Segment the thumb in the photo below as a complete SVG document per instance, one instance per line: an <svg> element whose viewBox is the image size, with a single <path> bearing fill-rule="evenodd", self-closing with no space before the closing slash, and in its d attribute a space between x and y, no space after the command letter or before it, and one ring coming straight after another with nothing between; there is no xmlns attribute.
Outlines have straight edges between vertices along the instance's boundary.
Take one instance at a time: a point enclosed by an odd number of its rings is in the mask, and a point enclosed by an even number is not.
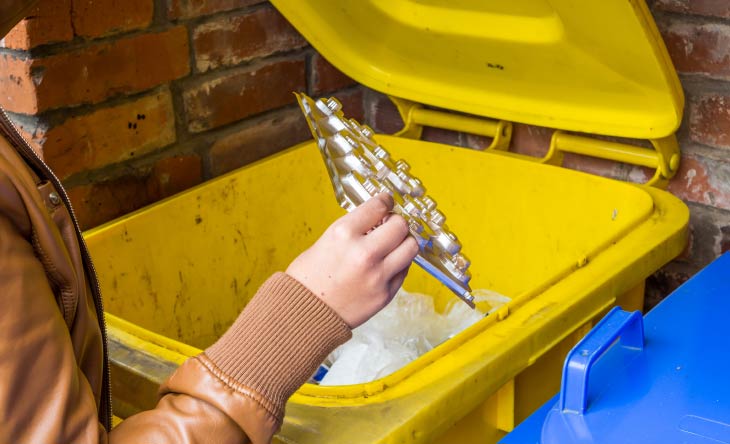
<svg viewBox="0 0 730 444"><path fill-rule="evenodd" d="M354 211L342 217L342 222L350 228L353 233L364 235L383 220L383 218L389 214L393 208L394 202L392 197L386 193L380 193L359 206Z"/></svg>

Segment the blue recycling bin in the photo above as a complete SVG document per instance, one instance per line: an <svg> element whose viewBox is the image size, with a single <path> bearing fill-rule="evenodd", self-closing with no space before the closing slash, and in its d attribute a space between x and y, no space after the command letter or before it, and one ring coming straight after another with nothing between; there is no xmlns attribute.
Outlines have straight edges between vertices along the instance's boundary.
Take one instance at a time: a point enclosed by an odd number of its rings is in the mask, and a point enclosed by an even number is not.
<svg viewBox="0 0 730 444"><path fill-rule="evenodd" d="M730 252L715 261L674 292L642 318L639 312L626 312L616 307L568 354L564 366L560 392L503 439L501 444L531 444L668 443L707 444L730 443Z"/></svg>

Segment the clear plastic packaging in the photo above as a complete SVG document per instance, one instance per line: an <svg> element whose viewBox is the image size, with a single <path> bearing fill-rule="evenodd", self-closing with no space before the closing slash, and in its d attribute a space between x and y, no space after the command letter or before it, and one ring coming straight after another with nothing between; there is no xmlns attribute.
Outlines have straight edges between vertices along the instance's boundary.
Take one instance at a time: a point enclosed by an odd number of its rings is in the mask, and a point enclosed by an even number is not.
<svg viewBox="0 0 730 444"><path fill-rule="evenodd" d="M383 377L394 372L481 319L511 299L489 290L475 290L473 294L478 307L485 311L474 310L454 298L441 314L435 310L432 296L415 293L410 293L401 289L388 306L368 321L354 330L352 339L334 350L319 370L319 374L326 373L320 380L320 385L347 385L369 382Z"/></svg>

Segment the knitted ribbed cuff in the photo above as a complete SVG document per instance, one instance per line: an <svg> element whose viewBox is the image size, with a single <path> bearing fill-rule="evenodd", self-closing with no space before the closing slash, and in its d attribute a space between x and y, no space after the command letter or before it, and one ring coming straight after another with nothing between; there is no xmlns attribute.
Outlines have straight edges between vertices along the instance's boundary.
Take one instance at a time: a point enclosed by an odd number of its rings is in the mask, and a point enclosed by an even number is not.
<svg viewBox="0 0 730 444"><path fill-rule="evenodd" d="M330 352L350 338L352 334L345 322L325 303L295 279L284 273L276 273L264 283L227 332L214 344L206 350L205 354L221 371L237 382L254 390L270 401L278 418L283 416L284 405L288 399L314 372Z"/></svg>

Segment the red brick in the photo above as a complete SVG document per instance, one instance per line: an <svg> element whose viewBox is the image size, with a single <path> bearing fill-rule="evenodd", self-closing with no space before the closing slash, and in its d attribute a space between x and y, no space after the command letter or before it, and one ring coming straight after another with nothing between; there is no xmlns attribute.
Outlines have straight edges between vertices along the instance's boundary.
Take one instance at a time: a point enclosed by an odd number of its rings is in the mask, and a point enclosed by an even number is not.
<svg viewBox="0 0 730 444"><path fill-rule="evenodd" d="M73 8L71 17L76 35L84 37L95 38L121 32L144 28L148 26L153 18L154 8L153 0L73 0Z"/></svg>
<svg viewBox="0 0 730 444"><path fill-rule="evenodd" d="M74 36L70 18L71 0L42 0L29 16L16 25L5 37L2 41L2 45L8 48L25 50L45 44L70 41Z"/></svg>
<svg viewBox="0 0 730 444"><path fill-rule="evenodd" d="M362 124L366 124L364 113L364 95L363 91L359 89L352 90L343 92L341 91L334 95L342 105L342 110L345 116L356 120Z"/></svg>
<svg viewBox="0 0 730 444"><path fill-rule="evenodd" d="M307 42L275 9L267 7L258 9L248 14L231 17L227 16L204 24L196 28L193 32L193 43L197 69L202 72L224 66L232 66L251 59L270 55L277 52L285 51L305 46Z"/></svg>
<svg viewBox="0 0 730 444"><path fill-rule="evenodd" d="M216 141L209 151L211 174L217 176L253 162L295 145L312 137L305 119L299 111L293 109L280 112L273 116L246 125L246 127Z"/></svg>
<svg viewBox="0 0 730 444"><path fill-rule="evenodd" d="M193 132L199 132L231 123L244 118L293 103L295 98L292 92L305 90L305 65L302 59L278 61L241 70L237 70L202 82L184 92L184 104L187 116L188 129Z"/></svg>
<svg viewBox="0 0 730 444"><path fill-rule="evenodd" d="M626 179L627 180L634 183L646 183L654 177L655 170L649 168L637 166L628 166L628 173Z"/></svg>
<svg viewBox="0 0 730 444"><path fill-rule="evenodd" d="M119 179L88 185L71 187L67 189L70 198L80 225L83 231L135 210L151 203L154 199L149 196L145 177L127 176Z"/></svg>
<svg viewBox="0 0 730 444"><path fill-rule="evenodd" d="M310 75L311 81L311 94L318 95L328 93L340 89L346 88L355 84L356 82L333 66L323 57L319 54L315 54L311 61L311 71Z"/></svg>
<svg viewBox="0 0 730 444"><path fill-rule="evenodd" d="M157 161L153 167L152 173L148 179L148 187L152 195L162 198L172 195L196 185L202 181L202 162L199 156L195 155L185 155L183 156L169 157Z"/></svg>
<svg viewBox="0 0 730 444"><path fill-rule="evenodd" d="M166 159L162 159L152 166L143 171L106 181L68 188L68 193L82 229L88 229L138 209L170 195L184 190L201 182L201 161L196 155L188 155Z"/></svg>
<svg viewBox="0 0 730 444"><path fill-rule="evenodd" d="M726 235L730 225L730 211L726 211L708 206L692 203L688 203L690 211L690 238L691 242L688 257L682 257L680 262L692 264L698 268L704 267L712 261L723 252L723 245L726 240Z"/></svg>
<svg viewBox="0 0 730 444"><path fill-rule="evenodd" d="M671 180L668 190L685 201L694 202L726 210L730 209L730 162L723 160L709 159L697 155L685 154L684 153L678 174Z"/></svg>
<svg viewBox="0 0 730 444"><path fill-rule="evenodd" d="M68 119L58 126L47 130L37 129L32 136L43 148L45 159L58 175L63 178L80 171L90 170L132 158L171 144L176 141L174 115L171 94L166 90L158 94L149 95L131 102L109 108L102 108L91 113Z"/></svg>
<svg viewBox="0 0 730 444"><path fill-rule="evenodd" d="M689 131L690 137L693 141L719 148L730 148L730 96L718 95L709 95L700 97L693 102L690 107L690 120Z"/></svg>
<svg viewBox="0 0 730 444"><path fill-rule="evenodd" d="M674 21L668 24L662 23L662 32L667 47L676 68L679 72L705 75L713 78L730 79L730 26L722 24L702 24Z"/></svg>
<svg viewBox="0 0 730 444"><path fill-rule="evenodd" d="M372 92L366 105L367 109L366 113L369 117L373 129L380 133L391 134L398 132L403 128L404 124L394 104L387 96L380 93Z"/></svg>
<svg viewBox="0 0 730 444"><path fill-rule="evenodd" d="M596 175L615 179L624 180L625 176L625 171L621 164L611 161L603 159L584 156L570 153L566 153L564 157L563 167L576 170Z"/></svg>
<svg viewBox="0 0 730 444"><path fill-rule="evenodd" d="M458 132L438 128L428 127L424 127L422 134L422 140L455 146L462 146L462 134Z"/></svg>
<svg viewBox="0 0 730 444"><path fill-rule="evenodd" d="M187 19L240 8L264 2L263 0L168 0L167 13L169 19Z"/></svg>
<svg viewBox="0 0 730 444"><path fill-rule="evenodd" d="M685 271L675 270L674 263L658 271L647 279L644 306L644 312L650 310L690 278L692 276Z"/></svg>
<svg viewBox="0 0 730 444"><path fill-rule="evenodd" d="M37 128L39 123L37 118L36 121L32 123L33 127L31 128L27 128L24 126L24 122L16 121L14 123L20 134L36 153L43 159L43 146L39 143L40 141L32 137Z"/></svg>
<svg viewBox="0 0 730 444"><path fill-rule="evenodd" d="M469 148L482 151L486 149L491 145L493 138L479 135L465 133L463 137L463 145Z"/></svg>
<svg viewBox="0 0 730 444"><path fill-rule="evenodd" d="M513 129L510 150L514 152L540 158L544 157L548 152L554 130L549 128L519 123L513 123Z"/></svg>
<svg viewBox="0 0 730 444"><path fill-rule="evenodd" d="M678 12L688 14L695 14L699 15L721 17L726 18L730 18L730 3L726 0L655 0L651 9Z"/></svg>
<svg viewBox="0 0 730 444"><path fill-rule="evenodd" d="M0 59L0 104L9 111L24 112L28 114L35 113L38 109L38 97L36 93L36 86L31 77L31 62L19 59L11 55L3 54Z"/></svg>
<svg viewBox="0 0 730 444"><path fill-rule="evenodd" d="M297 109L282 110L276 114L246 125L246 127L216 141L209 151L211 174L216 176L240 167L295 145L303 141L313 139L302 113ZM358 90L336 95L343 107L344 114L348 117L363 122L363 92Z"/></svg>
<svg viewBox="0 0 730 444"><path fill-rule="evenodd" d="M0 87L5 92L0 98L0 103L10 111L27 114L36 114L49 109L87 103L97 103L113 96L143 91L183 76L189 72L188 42L186 28L179 26L160 33L138 35L108 43L102 43L69 52L31 60L23 60L6 54L0 58Z"/></svg>
<svg viewBox="0 0 730 444"><path fill-rule="evenodd" d="M685 247L681 253L674 259L677 262L690 262L692 258L692 253L694 245L694 236L692 224L690 221L690 226L688 230L688 236L687 241Z"/></svg>
<svg viewBox="0 0 730 444"><path fill-rule="evenodd" d="M730 251L730 225L726 225L721 227L720 253L723 254Z"/></svg>

